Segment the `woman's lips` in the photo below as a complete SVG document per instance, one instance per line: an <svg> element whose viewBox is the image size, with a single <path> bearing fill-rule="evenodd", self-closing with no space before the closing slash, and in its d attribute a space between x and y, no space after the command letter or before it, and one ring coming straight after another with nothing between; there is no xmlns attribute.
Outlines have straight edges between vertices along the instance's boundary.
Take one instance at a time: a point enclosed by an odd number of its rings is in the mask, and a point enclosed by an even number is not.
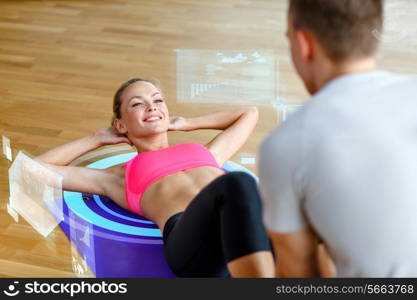
<svg viewBox="0 0 417 300"><path fill-rule="evenodd" d="M162 117L160 116L149 116L145 118L144 121L145 122L156 122L162 120Z"/></svg>

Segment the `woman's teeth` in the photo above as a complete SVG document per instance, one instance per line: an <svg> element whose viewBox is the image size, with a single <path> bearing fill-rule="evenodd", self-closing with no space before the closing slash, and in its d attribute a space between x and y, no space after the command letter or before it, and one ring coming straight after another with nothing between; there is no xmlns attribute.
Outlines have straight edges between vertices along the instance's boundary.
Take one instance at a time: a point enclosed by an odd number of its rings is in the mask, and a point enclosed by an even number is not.
<svg viewBox="0 0 417 300"><path fill-rule="evenodd" d="M146 121L152 121L162 119L159 117L153 117L146 119Z"/></svg>

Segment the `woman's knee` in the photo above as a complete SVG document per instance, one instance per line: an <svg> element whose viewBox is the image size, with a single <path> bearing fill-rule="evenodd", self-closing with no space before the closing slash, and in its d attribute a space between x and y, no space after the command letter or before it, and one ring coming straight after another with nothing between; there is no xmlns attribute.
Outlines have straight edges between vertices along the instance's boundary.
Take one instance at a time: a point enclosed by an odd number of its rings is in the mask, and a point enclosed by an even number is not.
<svg viewBox="0 0 417 300"><path fill-rule="evenodd" d="M225 179L230 186L243 187L249 186L254 187L256 187L256 182L254 178L250 175L247 173L239 171L235 171L237 172L231 172L224 175Z"/></svg>
<svg viewBox="0 0 417 300"><path fill-rule="evenodd" d="M260 198L259 198L256 181L252 176L246 173L242 172L232 172L225 175L226 195L228 202L235 202L239 204L249 204L258 203Z"/></svg>

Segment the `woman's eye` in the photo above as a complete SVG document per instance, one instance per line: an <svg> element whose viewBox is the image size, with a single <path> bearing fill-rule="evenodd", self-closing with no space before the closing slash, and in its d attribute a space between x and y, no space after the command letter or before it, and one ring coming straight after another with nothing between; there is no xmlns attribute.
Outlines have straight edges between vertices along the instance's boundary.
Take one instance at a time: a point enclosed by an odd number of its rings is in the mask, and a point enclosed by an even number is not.
<svg viewBox="0 0 417 300"><path fill-rule="evenodd" d="M136 103L131 106L133 107L143 105L143 103Z"/></svg>
<svg viewBox="0 0 417 300"><path fill-rule="evenodd" d="M153 101L155 102L153 103L160 103L164 101L162 99L158 99Z"/></svg>

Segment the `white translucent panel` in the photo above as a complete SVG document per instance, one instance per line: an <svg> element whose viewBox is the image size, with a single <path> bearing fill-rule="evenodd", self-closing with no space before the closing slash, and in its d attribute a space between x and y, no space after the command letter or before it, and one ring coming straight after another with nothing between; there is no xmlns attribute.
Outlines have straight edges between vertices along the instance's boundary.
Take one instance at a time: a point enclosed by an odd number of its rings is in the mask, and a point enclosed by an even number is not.
<svg viewBox="0 0 417 300"><path fill-rule="evenodd" d="M182 102L209 103L215 102L230 103L273 103L278 94L278 62L275 54L273 50L232 50L222 51L200 50L185 50L179 49L176 51L177 57L177 101Z"/></svg>
<svg viewBox="0 0 417 300"><path fill-rule="evenodd" d="M2 137L2 145L3 153L9 161L12 161L12 153L10 144L10 140L7 137L3 136Z"/></svg>
<svg viewBox="0 0 417 300"><path fill-rule="evenodd" d="M19 221L18 213L9 205L11 204L7 204L6 208L9 215L13 218L16 223L20 222Z"/></svg>
<svg viewBox="0 0 417 300"><path fill-rule="evenodd" d="M275 109L276 109L279 116L279 119L283 122L285 122L289 117L291 115L296 112L296 111L302 107L302 105L298 105L286 104L280 103L282 104L275 105Z"/></svg>
<svg viewBox="0 0 417 300"><path fill-rule="evenodd" d="M10 200L10 206L30 224L38 232L45 237L63 220L62 197L62 176L48 169L20 151L9 170Z"/></svg>
<svg viewBox="0 0 417 300"><path fill-rule="evenodd" d="M239 154L239 162L244 165L256 165L256 154L249 153L243 152Z"/></svg>
<svg viewBox="0 0 417 300"><path fill-rule="evenodd" d="M95 272L95 256L94 241L93 226L89 223L80 218L69 209L68 217L69 221L69 237L71 241L72 268L77 277L83 278L90 277L95 277L93 272ZM87 260L91 266L88 266ZM83 252L83 255L79 254Z"/></svg>

